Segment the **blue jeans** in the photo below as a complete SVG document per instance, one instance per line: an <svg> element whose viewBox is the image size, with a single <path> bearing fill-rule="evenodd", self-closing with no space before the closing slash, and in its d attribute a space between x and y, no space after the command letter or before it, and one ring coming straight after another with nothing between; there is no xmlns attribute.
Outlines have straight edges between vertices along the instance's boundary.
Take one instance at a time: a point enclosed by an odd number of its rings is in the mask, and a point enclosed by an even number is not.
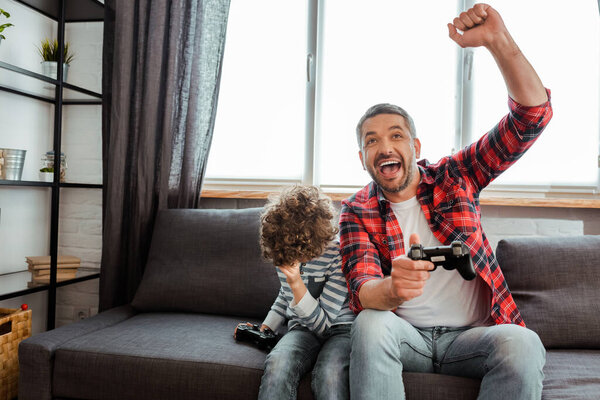
<svg viewBox="0 0 600 400"><path fill-rule="evenodd" d="M349 372L350 342L350 332L351 324L331 326L322 338L302 327L298 327L285 334L267 356L265 363L265 368L260 387L258 399L270 400L283 399L296 399L298 385L302 377L313 367L311 385L314 396L317 400L324 399L334 399L347 400L349 396L348 376Z"/></svg>
<svg viewBox="0 0 600 400"><path fill-rule="evenodd" d="M352 329L352 349L350 367L350 391L352 399L405 399L402 371L436 373L482 379L478 399L540 399L544 374L542 370L545 363L545 349L536 333L520 326L511 324L469 328L452 328L438 327L423 329L416 328L390 311L364 310L357 316Z"/></svg>

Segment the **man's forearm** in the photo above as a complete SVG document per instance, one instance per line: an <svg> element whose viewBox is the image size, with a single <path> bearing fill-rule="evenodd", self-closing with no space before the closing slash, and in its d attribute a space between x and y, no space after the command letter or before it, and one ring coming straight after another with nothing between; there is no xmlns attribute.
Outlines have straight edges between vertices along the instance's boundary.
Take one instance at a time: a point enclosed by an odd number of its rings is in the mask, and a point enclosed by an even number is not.
<svg viewBox="0 0 600 400"><path fill-rule="evenodd" d="M507 32L503 35L499 35L493 42L486 46L494 58L503 76L509 95L518 103L525 106L536 106L545 103L548 99L545 88L536 72L519 48L509 33Z"/></svg>
<svg viewBox="0 0 600 400"><path fill-rule="evenodd" d="M394 309L402 303L402 300L398 298L393 298L390 294L391 279L389 276L384 278L369 280L361 286L359 293L359 297L361 304L364 309L390 310Z"/></svg>

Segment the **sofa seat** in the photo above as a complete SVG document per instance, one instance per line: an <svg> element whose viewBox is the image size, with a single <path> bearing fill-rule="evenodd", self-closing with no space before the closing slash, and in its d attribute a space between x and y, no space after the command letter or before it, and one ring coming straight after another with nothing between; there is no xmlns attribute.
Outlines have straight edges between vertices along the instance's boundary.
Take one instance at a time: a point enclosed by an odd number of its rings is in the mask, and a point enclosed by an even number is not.
<svg viewBox="0 0 600 400"><path fill-rule="evenodd" d="M600 392L597 391L600 386L600 350L574 350L562 349L560 350L547 350L546 358L544 386L542 400L549 400L560 399L567 400L596 400L600 398Z"/></svg>
<svg viewBox="0 0 600 400"><path fill-rule="evenodd" d="M235 317L185 313L140 313L118 324L107 327L76 338L60 346L55 352L55 367L53 377L54 396L83 399L166 399L177 392L177 399L218 398L226 392L226 397L234 398L238 392L256 397L264 362L265 353L249 345L235 343L232 334L240 318Z"/></svg>

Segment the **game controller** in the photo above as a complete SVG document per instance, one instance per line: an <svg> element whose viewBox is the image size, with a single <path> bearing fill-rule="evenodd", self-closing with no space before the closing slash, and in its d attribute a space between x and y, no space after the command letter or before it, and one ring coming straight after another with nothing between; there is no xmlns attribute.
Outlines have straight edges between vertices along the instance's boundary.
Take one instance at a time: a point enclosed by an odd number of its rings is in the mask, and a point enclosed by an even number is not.
<svg viewBox="0 0 600 400"><path fill-rule="evenodd" d="M259 326L248 322L238 324L234 332L234 338L238 341L247 341L264 350L270 350L274 347L278 340L277 335L272 330L268 328L261 332Z"/></svg>
<svg viewBox="0 0 600 400"><path fill-rule="evenodd" d="M410 250L407 256L413 260L425 260L434 263L434 270L441 265L447 270L456 269L465 280L472 280L477 276L473 266L468 247L460 241L453 241L450 246L428 247L424 247L420 244L412 244Z"/></svg>

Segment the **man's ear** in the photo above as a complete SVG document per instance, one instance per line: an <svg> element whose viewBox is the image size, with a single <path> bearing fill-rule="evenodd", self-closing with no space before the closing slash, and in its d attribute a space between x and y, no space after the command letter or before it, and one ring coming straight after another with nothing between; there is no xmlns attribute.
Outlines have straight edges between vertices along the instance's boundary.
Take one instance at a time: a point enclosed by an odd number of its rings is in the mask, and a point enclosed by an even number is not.
<svg viewBox="0 0 600 400"><path fill-rule="evenodd" d="M358 150L360 151L358 152L360 160L364 170L366 170L366 166L364 162L362 150Z"/></svg>
<svg viewBox="0 0 600 400"><path fill-rule="evenodd" d="M421 143L419 139L418 138L414 138L413 140L414 144L415 154L417 159L421 158L420 157Z"/></svg>

